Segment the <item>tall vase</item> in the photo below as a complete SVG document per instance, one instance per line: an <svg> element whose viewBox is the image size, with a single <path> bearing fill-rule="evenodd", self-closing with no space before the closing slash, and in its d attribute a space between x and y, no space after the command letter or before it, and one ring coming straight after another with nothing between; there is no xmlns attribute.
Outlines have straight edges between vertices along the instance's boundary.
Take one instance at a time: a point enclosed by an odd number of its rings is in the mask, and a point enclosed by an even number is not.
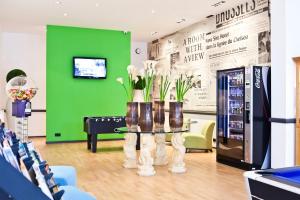
<svg viewBox="0 0 300 200"><path fill-rule="evenodd" d="M155 101L154 104L154 110L155 110L154 114L154 118L155 130L158 131L163 130L165 121L165 102L163 101Z"/></svg>
<svg viewBox="0 0 300 200"><path fill-rule="evenodd" d="M172 138L171 143L172 141L173 150L172 163L169 169L172 173L182 173L186 172L185 164L184 162L184 158L186 149L184 145L184 141L180 131L182 130L183 122L183 103L181 102L170 102L169 120L169 124L171 129L173 132Z"/></svg>
<svg viewBox="0 0 300 200"><path fill-rule="evenodd" d="M183 123L183 102L170 102L169 105L169 124L172 131L177 131L182 129Z"/></svg>
<svg viewBox="0 0 300 200"><path fill-rule="evenodd" d="M141 102L140 104L140 108L139 125L142 132L147 132L152 133L153 125L153 118L152 107L152 103L150 102Z"/></svg>
<svg viewBox="0 0 300 200"><path fill-rule="evenodd" d="M128 129L128 133L126 133L125 138L124 146L123 146L125 157L124 164L123 162L123 167L128 168L137 168L136 150L137 134L136 135L138 124L138 102L128 102L127 105L126 121L126 125Z"/></svg>
<svg viewBox="0 0 300 200"><path fill-rule="evenodd" d="M127 106L126 121L126 125L129 131L131 131L132 128L134 132L135 131L136 131L138 124L138 102L127 102Z"/></svg>
<svg viewBox="0 0 300 200"><path fill-rule="evenodd" d="M165 102L163 101L155 101L154 106L154 111L155 109L154 115L155 133L155 137L156 147L154 161L154 165L165 165L168 163L167 156L165 141L165 137L166 137L165 133L163 133L165 120L165 107L164 109Z"/></svg>
<svg viewBox="0 0 300 200"><path fill-rule="evenodd" d="M152 135L153 123L152 103L148 102L149 103L141 102L140 105L140 109L139 124L140 128L143 133L141 135L141 149L140 153L138 171L137 173L141 176L152 176L156 173L153 167L153 159L151 155L151 153L154 148L154 140Z"/></svg>

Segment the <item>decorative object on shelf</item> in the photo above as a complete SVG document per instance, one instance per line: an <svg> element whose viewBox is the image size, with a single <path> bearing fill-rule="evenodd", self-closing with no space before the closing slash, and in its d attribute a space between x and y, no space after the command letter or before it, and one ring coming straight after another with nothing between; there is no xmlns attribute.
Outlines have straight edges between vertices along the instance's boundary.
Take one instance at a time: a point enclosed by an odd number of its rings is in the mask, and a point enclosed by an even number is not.
<svg viewBox="0 0 300 200"><path fill-rule="evenodd" d="M186 170L184 160L185 150L186 152L185 146L182 144L184 143L182 135L180 132L175 132L181 130L183 125L183 105L184 97L188 91L192 88L193 83L192 78L193 80L193 75L185 75L185 76L181 74L176 80L176 98L177 102L170 102L169 107L170 110L169 115L169 123L170 127L174 132L171 140L174 151L173 152L172 162L171 166L169 170L174 173L182 173L186 172Z"/></svg>
<svg viewBox="0 0 300 200"><path fill-rule="evenodd" d="M144 98L144 102L140 102L140 108L139 125L142 132L141 137L141 148L139 160L138 173L141 176L151 176L155 174L155 171L153 167L153 159L151 155L151 151L153 150L154 146L154 140L152 135L153 123L152 103L151 100L151 91L153 83L155 76L155 66L158 62L149 60L144 62L144 81L145 79L144 86L145 86L143 92Z"/></svg>
<svg viewBox="0 0 300 200"><path fill-rule="evenodd" d="M11 79L12 75L7 79L11 78L6 85L6 92L8 96L12 101L12 116L16 116L16 128L15 128L17 136L22 142L26 142L28 139L28 116L31 116L31 104L30 100L36 95L37 91L37 86L36 88L34 81L29 78L25 76L19 76L12 78Z"/></svg>

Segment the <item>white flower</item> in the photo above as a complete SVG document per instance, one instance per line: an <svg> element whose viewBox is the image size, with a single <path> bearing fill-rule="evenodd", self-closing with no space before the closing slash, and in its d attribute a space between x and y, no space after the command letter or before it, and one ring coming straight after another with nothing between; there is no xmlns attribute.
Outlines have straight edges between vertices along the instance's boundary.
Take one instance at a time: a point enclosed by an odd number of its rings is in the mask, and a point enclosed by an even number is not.
<svg viewBox="0 0 300 200"><path fill-rule="evenodd" d="M123 85L124 83L123 78L119 77L115 80L118 82Z"/></svg>
<svg viewBox="0 0 300 200"><path fill-rule="evenodd" d="M133 80L137 75L138 74L137 69L134 65L129 65L127 68L127 70L128 74L132 75Z"/></svg>
<svg viewBox="0 0 300 200"><path fill-rule="evenodd" d="M134 79L135 83L137 83L139 79L137 75Z"/></svg>

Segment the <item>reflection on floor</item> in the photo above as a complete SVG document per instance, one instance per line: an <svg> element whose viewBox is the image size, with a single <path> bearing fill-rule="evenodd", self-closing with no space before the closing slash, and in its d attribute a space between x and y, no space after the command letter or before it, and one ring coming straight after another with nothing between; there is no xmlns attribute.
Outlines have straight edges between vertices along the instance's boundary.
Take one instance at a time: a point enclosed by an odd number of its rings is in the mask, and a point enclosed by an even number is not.
<svg viewBox="0 0 300 200"><path fill-rule="evenodd" d="M169 174L167 166L160 167L156 167L156 175L152 177L139 177L134 169L125 169L122 167L123 157L122 149L123 141L116 141L98 142L98 152L93 154L86 150L86 143L71 143L51 144L45 145L45 138L33 138L32 140L43 156L51 165L72 165L77 169L78 177L78 186L86 191L90 192L96 196L98 200L132 200L136 199L143 200L227 200L240 200L247 199L243 176L242 175L243 171L221 164L215 162L215 153L188 153L185 158L187 169L187 174ZM172 148L167 145L169 158L171 159Z"/></svg>

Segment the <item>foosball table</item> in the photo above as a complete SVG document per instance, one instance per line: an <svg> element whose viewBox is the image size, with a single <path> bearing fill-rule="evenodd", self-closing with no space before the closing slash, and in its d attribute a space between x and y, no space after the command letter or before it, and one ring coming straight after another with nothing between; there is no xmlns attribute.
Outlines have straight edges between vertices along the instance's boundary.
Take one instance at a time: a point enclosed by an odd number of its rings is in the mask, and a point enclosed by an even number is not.
<svg viewBox="0 0 300 200"><path fill-rule="evenodd" d="M87 148L93 152L94 153L96 152L97 148L97 135L100 134L109 134L113 133L118 134L120 133L117 129L121 127L126 127L126 125L125 116L103 116L99 117L84 117L83 121L84 123L84 130L87 134ZM139 135L138 138L137 144L139 144ZM137 145L137 149L139 149L139 145Z"/></svg>

